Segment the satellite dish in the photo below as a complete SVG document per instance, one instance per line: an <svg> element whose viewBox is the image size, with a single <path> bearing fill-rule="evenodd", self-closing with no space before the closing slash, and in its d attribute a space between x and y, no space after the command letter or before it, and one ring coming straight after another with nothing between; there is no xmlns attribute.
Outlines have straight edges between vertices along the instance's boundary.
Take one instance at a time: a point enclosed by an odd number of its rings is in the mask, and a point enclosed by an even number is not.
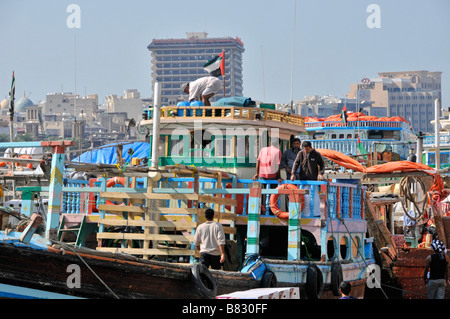
<svg viewBox="0 0 450 319"><path fill-rule="evenodd" d="M377 152L381 153L385 151L386 149L386 145L384 144L377 144L376 149Z"/></svg>

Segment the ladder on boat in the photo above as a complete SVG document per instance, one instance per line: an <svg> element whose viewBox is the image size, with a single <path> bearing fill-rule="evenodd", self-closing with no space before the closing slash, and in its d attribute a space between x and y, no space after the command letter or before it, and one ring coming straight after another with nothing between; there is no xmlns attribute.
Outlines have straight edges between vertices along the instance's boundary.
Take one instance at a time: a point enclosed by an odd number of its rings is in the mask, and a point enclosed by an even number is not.
<svg viewBox="0 0 450 319"><path fill-rule="evenodd" d="M88 235L92 232L93 228L89 224L86 219L86 215L83 215L83 216L80 223L79 223L78 227L69 228L65 228L65 216L63 216L58 229L58 233L57 235L58 241L62 241L63 237L66 232L71 232L75 234L76 238L77 239L73 242L65 242L63 243L78 246L84 245ZM96 226L95 224L92 225Z"/></svg>

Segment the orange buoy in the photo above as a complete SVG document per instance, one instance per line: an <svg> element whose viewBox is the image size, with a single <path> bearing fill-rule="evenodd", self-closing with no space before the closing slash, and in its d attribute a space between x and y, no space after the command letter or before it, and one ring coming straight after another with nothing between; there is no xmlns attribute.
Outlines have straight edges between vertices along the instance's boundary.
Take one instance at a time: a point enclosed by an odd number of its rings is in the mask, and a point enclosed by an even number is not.
<svg viewBox="0 0 450 319"><path fill-rule="evenodd" d="M277 205L278 198L280 194L271 194L269 202L269 206L271 210L275 215L276 216L281 219L289 219L289 212L285 212L280 209ZM296 186L292 184L281 184L275 189L280 190L286 190L284 189L293 190L298 190L300 189ZM299 211L303 210L304 203L304 199L303 195L295 194L299 196L301 209Z"/></svg>
<svg viewBox="0 0 450 319"><path fill-rule="evenodd" d="M107 187L112 187L118 184L125 186L125 178L123 177L114 177L109 179L108 179L107 183Z"/></svg>

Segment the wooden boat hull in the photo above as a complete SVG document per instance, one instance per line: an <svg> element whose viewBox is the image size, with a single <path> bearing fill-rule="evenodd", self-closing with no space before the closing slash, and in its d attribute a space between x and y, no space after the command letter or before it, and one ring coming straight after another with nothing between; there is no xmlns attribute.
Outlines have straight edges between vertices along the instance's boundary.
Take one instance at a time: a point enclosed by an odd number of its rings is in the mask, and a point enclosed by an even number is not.
<svg viewBox="0 0 450 319"><path fill-rule="evenodd" d="M201 298L195 288L191 272L191 266L155 261L147 261L132 257L115 255L110 253L103 253L99 254L92 250L84 249L79 250L76 254L70 250L63 250L50 247L45 250L0 243L0 283L86 298L110 298L133 299L137 298L160 299L196 299ZM260 282L253 279L247 274L238 272L211 271L212 276L217 280L217 293L222 294L260 287ZM80 287L70 288L75 273L73 272L74 266L69 265L79 265Z"/></svg>
<svg viewBox="0 0 450 319"><path fill-rule="evenodd" d="M392 263L392 270L397 282L403 291L402 296L403 299L428 299L427 288L424 282L423 277L425 266L425 261L427 256L433 254L432 249L414 248L410 248L406 249L398 249L397 260ZM446 289L446 300L450 295L450 288L447 284Z"/></svg>

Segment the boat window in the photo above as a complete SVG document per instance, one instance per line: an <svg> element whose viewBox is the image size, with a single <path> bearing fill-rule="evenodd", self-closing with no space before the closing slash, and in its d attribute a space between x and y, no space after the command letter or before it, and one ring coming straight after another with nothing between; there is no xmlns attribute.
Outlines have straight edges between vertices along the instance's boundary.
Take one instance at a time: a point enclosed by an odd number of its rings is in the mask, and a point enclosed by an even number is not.
<svg viewBox="0 0 450 319"><path fill-rule="evenodd" d="M358 258L359 253L361 246L361 241L359 236L354 236L352 242L352 256L354 259Z"/></svg>
<svg viewBox="0 0 450 319"><path fill-rule="evenodd" d="M325 133L323 132L315 132L313 136L313 139L318 139L316 140L323 139L324 139Z"/></svg>
<svg viewBox="0 0 450 319"><path fill-rule="evenodd" d="M383 137L383 132L379 130L369 130L367 133L368 136L366 137L369 139L382 139Z"/></svg>
<svg viewBox="0 0 450 319"><path fill-rule="evenodd" d="M215 156L227 156L227 157L231 156L232 149L231 148L231 143L232 139L230 138L217 138L214 140L215 144Z"/></svg>
<svg viewBox="0 0 450 319"><path fill-rule="evenodd" d="M344 134L339 134L339 139L344 139Z"/></svg>
<svg viewBox="0 0 450 319"><path fill-rule="evenodd" d="M336 139L337 134L336 136L336 134L332 134L331 137L331 139Z"/></svg>
<svg viewBox="0 0 450 319"><path fill-rule="evenodd" d="M341 257L343 260L348 259L349 256L348 251L349 250L348 243L348 238L345 236L343 236L340 241L340 253Z"/></svg>
<svg viewBox="0 0 450 319"><path fill-rule="evenodd" d="M335 258L336 254L336 241L334 237L330 236L328 239L327 244L327 252L328 258L329 260Z"/></svg>

